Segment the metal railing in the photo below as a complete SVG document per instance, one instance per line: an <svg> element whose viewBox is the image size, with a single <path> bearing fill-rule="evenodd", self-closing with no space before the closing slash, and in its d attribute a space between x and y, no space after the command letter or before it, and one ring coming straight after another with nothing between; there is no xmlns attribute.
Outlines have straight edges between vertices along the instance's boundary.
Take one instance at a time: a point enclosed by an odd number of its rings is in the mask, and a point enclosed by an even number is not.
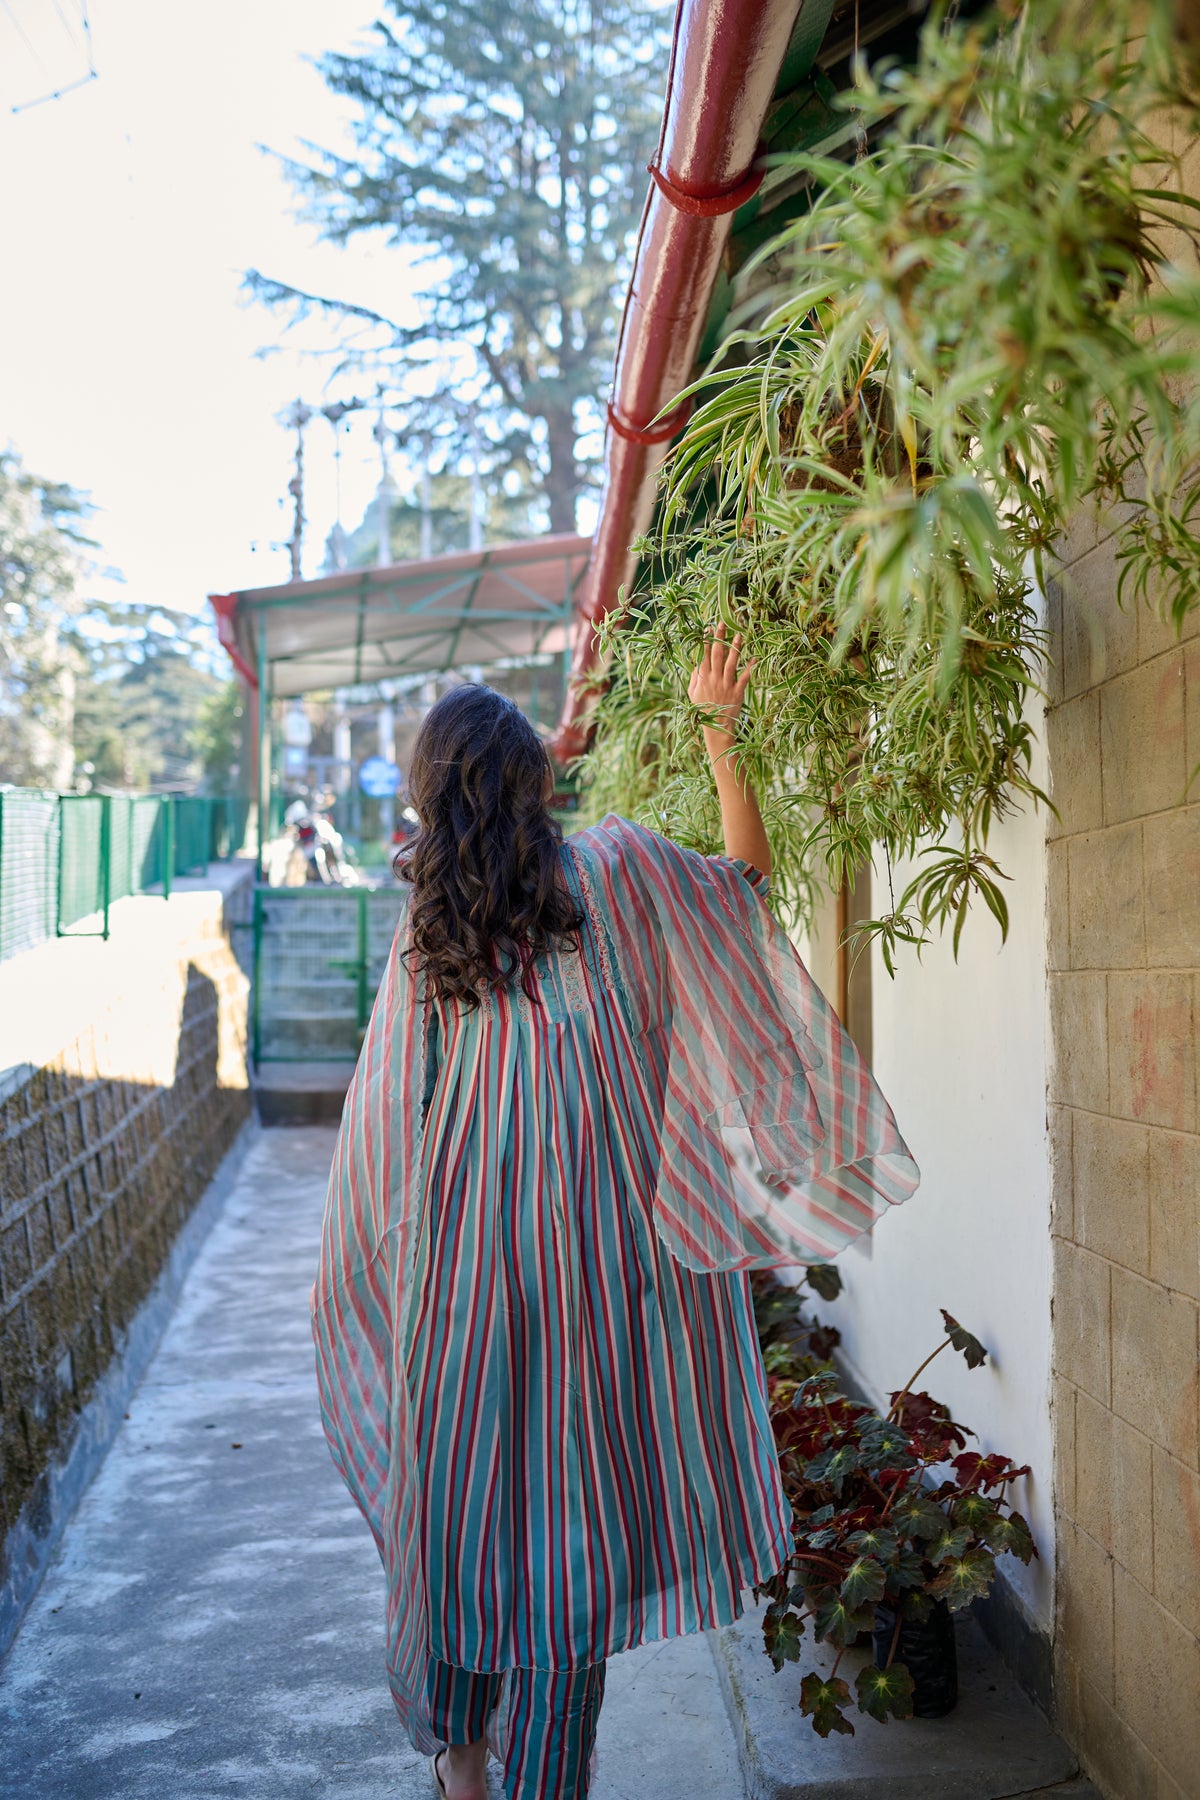
<svg viewBox="0 0 1200 1800"><path fill-rule="evenodd" d="M59 935L108 937L110 907L121 898L159 888L169 898L173 879L204 874L209 862L229 859L243 847L250 803L242 798L174 795L74 794L12 788L0 790L0 961Z"/></svg>
<svg viewBox="0 0 1200 1800"><path fill-rule="evenodd" d="M256 1066L266 1062L355 1062L391 948L405 894L397 883L379 887L256 887L254 893L252 967L252 1048Z"/></svg>

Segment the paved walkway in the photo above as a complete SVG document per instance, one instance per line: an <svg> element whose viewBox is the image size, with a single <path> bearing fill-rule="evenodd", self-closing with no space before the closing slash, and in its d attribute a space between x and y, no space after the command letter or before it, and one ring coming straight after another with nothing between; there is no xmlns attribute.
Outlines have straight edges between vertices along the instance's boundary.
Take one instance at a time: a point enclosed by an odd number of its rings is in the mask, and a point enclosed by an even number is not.
<svg viewBox="0 0 1200 1800"><path fill-rule="evenodd" d="M108 1459L80 1508L0 1676L0 1794L30 1800L308 1800L430 1800L428 1763L413 1752L395 1718L382 1669L382 1576L374 1545L329 1462L317 1415L307 1309L332 1131L308 1128L264 1133L251 1150L229 1202L192 1271L180 1305ZM743 1800L743 1786L707 1640L698 1636L627 1653L610 1663L594 1800Z"/></svg>

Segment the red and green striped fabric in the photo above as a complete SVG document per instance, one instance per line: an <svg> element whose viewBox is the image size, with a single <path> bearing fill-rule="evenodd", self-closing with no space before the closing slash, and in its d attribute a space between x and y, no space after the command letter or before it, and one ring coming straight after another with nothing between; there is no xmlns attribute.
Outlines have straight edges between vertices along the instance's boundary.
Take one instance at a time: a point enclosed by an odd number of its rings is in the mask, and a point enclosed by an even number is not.
<svg viewBox="0 0 1200 1800"><path fill-rule="evenodd" d="M564 869L586 915L581 947L539 960L537 1003L508 988L474 1011L432 1002L405 965L403 917L347 1101L333 1165L313 1311L323 1417L334 1460L372 1528L386 1568L389 1676L400 1715L418 1749L436 1746L425 1693L429 1657L464 1669L576 1669L639 1643L727 1623L742 1610L741 1590L778 1569L791 1547L745 1270L831 1257L916 1187L918 1175L879 1089L760 897L761 879L742 865L689 852L613 816L563 847Z"/></svg>

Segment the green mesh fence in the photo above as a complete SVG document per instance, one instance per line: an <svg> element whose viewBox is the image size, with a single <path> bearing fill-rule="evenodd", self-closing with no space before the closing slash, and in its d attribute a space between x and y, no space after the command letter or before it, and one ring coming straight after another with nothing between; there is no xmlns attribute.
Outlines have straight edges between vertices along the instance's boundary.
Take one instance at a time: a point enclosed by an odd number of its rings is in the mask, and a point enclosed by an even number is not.
<svg viewBox="0 0 1200 1800"><path fill-rule="evenodd" d="M250 804L248 800L235 797L212 801L212 824L210 844L210 860L228 860L244 849L249 820Z"/></svg>
<svg viewBox="0 0 1200 1800"><path fill-rule="evenodd" d="M59 802L56 794L11 789L0 793L0 959L32 947L56 933L59 839Z"/></svg>
<svg viewBox="0 0 1200 1800"><path fill-rule="evenodd" d="M110 801L98 795L63 795L59 801L59 833L57 934L101 935L107 932L107 913L110 897Z"/></svg>
<svg viewBox="0 0 1200 1800"><path fill-rule="evenodd" d="M131 884L128 891L134 894L163 882L167 843L166 808L161 798L147 796L131 798L131 845L130 854Z"/></svg>
<svg viewBox="0 0 1200 1800"><path fill-rule="evenodd" d="M174 859L173 874L180 876L204 876L211 857L212 824L215 802L206 798L180 796L174 800Z"/></svg>
<svg viewBox="0 0 1200 1800"><path fill-rule="evenodd" d="M10 788L0 790L0 960L59 935L107 935L109 909L115 901L156 888L168 895L174 877L205 876L209 862L229 859L243 848L250 806L244 799L167 795L66 795Z"/></svg>

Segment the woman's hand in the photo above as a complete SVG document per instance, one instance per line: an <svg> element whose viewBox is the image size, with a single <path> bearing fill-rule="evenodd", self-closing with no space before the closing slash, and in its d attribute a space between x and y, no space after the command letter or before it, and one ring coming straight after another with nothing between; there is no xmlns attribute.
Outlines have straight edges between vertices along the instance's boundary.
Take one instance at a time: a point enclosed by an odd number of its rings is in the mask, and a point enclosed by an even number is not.
<svg viewBox="0 0 1200 1800"><path fill-rule="evenodd" d="M716 626L713 638L692 673L688 688L689 699L706 714L704 731L710 758L727 752L733 743L733 729L741 710L755 662L751 661L739 670L742 636L737 633L729 644L725 642L726 625L722 622Z"/></svg>
<svg viewBox="0 0 1200 1800"><path fill-rule="evenodd" d="M743 859L769 877L771 869L771 854L754 792L739 768L735 750L734 730L755 664L753 660L738 669L743 638L738 634L726 644L724 623L720 623L694 671L688 685L689 700L704 712L704 738L716 785L727 856Z"/></svg>

